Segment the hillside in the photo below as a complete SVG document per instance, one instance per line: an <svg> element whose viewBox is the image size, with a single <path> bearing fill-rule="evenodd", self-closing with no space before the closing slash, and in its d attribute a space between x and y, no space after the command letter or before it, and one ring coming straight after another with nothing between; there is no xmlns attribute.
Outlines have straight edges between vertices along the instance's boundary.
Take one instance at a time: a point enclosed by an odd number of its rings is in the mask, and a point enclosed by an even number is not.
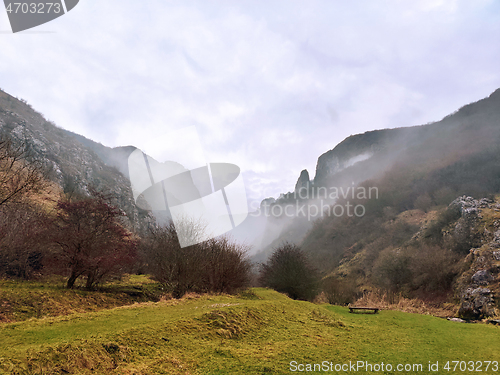
<svg viewBox="0 0 500 375"><path fill-rule="evenodd" d="M427 372L429 363L439 362L438 374L449 373L445 368L447 361L496 361L500 342L499 327L482 324L460 324L433 317L392 311L382 311L378 314L349 314L347 308L294 301L273 291L254 289L238 296L188 296L179 301L168 300L155 303L145 303L103 311L52 318L35 319L17 323L0 323L0 372L16 374L28 373L109 374L259 374L266 373L283 374L317 364L315 372L319 373L326 360L328 371L337 372L334 367L348 363L390 364L395 369L397 365L407 366L405 373L421 372Z"/></svg>
<svg viewBox="0 0 500 375"><path fill-rule="evenodd" d="M324 289L329 290L331 302L348 303L369 292L383 290L437 303L448 301L461 304L460 314L468 319L500 314L498 244L497 240L500 222L500 97L500 88L487 98L465 106L438 122L421 126L373 131L349 137L334 148L319 157L315 177L309 181L307 170L301 173L294 192L286 194L276 201L269 201L268 208L300 205L306 208L330 207L324 214L308 217L301 216L290 218L285 215L268 217L268 230L280 227L280 235L253 259L263 261L282 240L300 244L313 263L324 275ZM342 190L353 192L375 190L374 196L329 195ZM347 205L360 206L361 215L347 214ZM472 210L476 216L471 218L468 210ZM345 212L339 215L333 212Z"/></svg>
<svg viewBox="0 0 500 375"><path fill-rule="evenodd" d="M371 131L349 137L335 147L318 158L315 176L308 184L302 195L310 199L297 199L299 186L305 188L305 170L299 179L295 191L284 195L278 199L264 201L271 207L275 205L294 205L299 201L303 205L320 203L311 198L320 197L323 204L333 204L337 199L329 197L331 189L345 189L366 182L384 192L379 194L379 200L392 199L399 194L399 201L394 203L399 211L413 208L413 204L419 196L433 195L436 204L448 204L454 199L464 194L480 197L499 190L500 183L497 178L498 170L498 147L500 136L500 88L486 98L463 107L454 113L437 122L425 125L402 128ZM311 221L300 217L290 220L282 216L271 215L268 219L270 231L277 227L282 233L263 251L268 254L272 247L284 240L298 243L310 227Z"/></svg>
<svg viewBox="0 0 500 375"><path fill-rule="evenodd" d="M31 151L34 158L43 162L47 169L51 170L50 177L52 181L66 191L73 189L87 191L89 185L108 191L116 197L117 203L127 214L129 227L136 232L144 232L148 225L154 221L150 213L137 207L134 201L129 180L123 173L123 158L129 148L110 149L91 141L84 142L85 138L71 133L59 128L45 118L24 101L18 99L0 90L0 134L5 134L17 144L24 143Z"/></svg>
<svg viewBox="0 0 500 375"><path fill-rule="evenodd" d="M131 153L136 150L136 147L130 146L117 147L113 148L105 146L100 143L96 142L76 133L67 130L63 130L69 135L90 150L91 150L107 165L115 168L128 178L129 178L128 163L128 158Z"/></svg>

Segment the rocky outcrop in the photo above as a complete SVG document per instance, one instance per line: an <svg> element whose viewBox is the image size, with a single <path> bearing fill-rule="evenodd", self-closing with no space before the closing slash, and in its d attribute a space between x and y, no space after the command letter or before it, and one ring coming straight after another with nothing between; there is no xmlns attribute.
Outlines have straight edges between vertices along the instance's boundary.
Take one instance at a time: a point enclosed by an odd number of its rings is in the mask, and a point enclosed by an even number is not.
<svg viewBox="0 0 500 375"><path fill-rule="evenodd" d="M300 197L305 196L303 197L307 198L307 193L311 185L311 184L308 171L305 169L306 170L302 170L298 180L295 186L295 193Z"/></svg>
<svg viewBox="0 0 500 375"><path fill-rule="evenodd" d="M468 219L472 218L473 219L477 218L479 210L480 202L469 196L461 196L453 201L450 205L451 208L458 208L462 216L463 217Z"/></svg>
<svg viewBox="0 0 500 375"><path fill-rule="evenodd" d="M457 293L460 299L459 316L465 319L481 319L498 314L498 299L500 302L500 251L496 250L500 245L500 221L494 219L498 215L495 210L498 204L491 199L485 198L478 200L468 196L462 196L453 201L450 206L460 210L461 216L455 226L455 236L461 236L465 233L475 233L481 236L481 243L480 247L470 249L469 253L465 260L467 267L457 283L458 288ZM483 232L478 228L484 228Z"/></svg>
<svg viewBox="0 0 500 375"><path fill-rule="evenodd" d="M475 272L473 276L472 277L472 282L473 284L482 285L488 285L492 280L493 282L494 278L489 270L480 270L476 272Z"/></svg>
<svg viewBox="0 0 500 375"><path fill-rule="evenodd" d="M128 158L131 153L137 149L136 147L132 146L117 147L113 148L105 146L97 142L91 140L83 136L70 131L64 130L68 135L74 138L88 149L96 153L99 157L106 165L117 168L123 175L129 178L128 163Z"/></svg>

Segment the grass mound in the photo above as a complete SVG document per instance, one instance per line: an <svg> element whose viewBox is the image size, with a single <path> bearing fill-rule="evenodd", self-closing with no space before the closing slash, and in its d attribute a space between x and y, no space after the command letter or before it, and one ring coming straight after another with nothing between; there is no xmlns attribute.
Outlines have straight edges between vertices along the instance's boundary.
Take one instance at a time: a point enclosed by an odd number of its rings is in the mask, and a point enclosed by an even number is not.
<svg viewBox="0 0 500 375"><path fill-rule="evenodd" d="M261 318L258 310L252 310L246 309L240 312L234 311L214 310L203 315L200 321L206 324L208 331L214 333L219 336L225 338L241 338L246 333L251 332L251 330L256 328L262 323L263 319Z"/></svg>

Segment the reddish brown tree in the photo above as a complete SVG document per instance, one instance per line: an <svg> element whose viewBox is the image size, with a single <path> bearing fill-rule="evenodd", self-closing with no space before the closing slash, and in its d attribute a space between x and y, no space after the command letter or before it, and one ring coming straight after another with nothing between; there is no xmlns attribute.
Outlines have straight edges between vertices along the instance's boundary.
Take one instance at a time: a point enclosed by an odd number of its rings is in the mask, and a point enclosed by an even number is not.
<svg viewBox="0 0 500 375"><path fill-rule="evenodd" d="M80 276L86 277L86 289L92 289L107 276L121 273L127 267L134 263L136 255L136 243L131 232L125 229L120 222L120 217L125 215L122 211L109 202L109 196L91 189L91 197L76 201L60 200L57 205L58 211L55 227L54 240L56 246L50 258L50 266L62 273L68 275L67 287L71 289Z"/></svg>

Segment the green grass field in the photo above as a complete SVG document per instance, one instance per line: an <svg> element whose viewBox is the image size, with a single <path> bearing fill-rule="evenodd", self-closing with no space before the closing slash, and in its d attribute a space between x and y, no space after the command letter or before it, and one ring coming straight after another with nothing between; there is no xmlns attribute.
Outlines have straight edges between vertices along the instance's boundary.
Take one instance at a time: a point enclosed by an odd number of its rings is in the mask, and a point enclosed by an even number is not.
<svg viewBox="0 0 500 375"><path fill-rule="evenodd" d="M316 373L349 373L344 371L336 371L334 366L365 361L373 365L384 363L394 366L393 371L380 371L372 373L471 373L442 369L447 361L473 361L476 370L480 361L500 361L500 327L483 324L456 323L435 317L382 310L379 314L349 314L347 308L294 301L276 292L263 289L253 289L238 296L205 296L156 302L147 302L98 311L32 319L11 323L0 323L0 373L29 374L275 374L299 372L324 361L323 370ZM405 365L422 364L422 371L394 371L397 364ZM482 373L495 373L493 364L485 371L487 363L482 363ZM433 372L428 370L429 363L439 363L439 371ZM367 373L360 368L358 373Z"/></svg>

